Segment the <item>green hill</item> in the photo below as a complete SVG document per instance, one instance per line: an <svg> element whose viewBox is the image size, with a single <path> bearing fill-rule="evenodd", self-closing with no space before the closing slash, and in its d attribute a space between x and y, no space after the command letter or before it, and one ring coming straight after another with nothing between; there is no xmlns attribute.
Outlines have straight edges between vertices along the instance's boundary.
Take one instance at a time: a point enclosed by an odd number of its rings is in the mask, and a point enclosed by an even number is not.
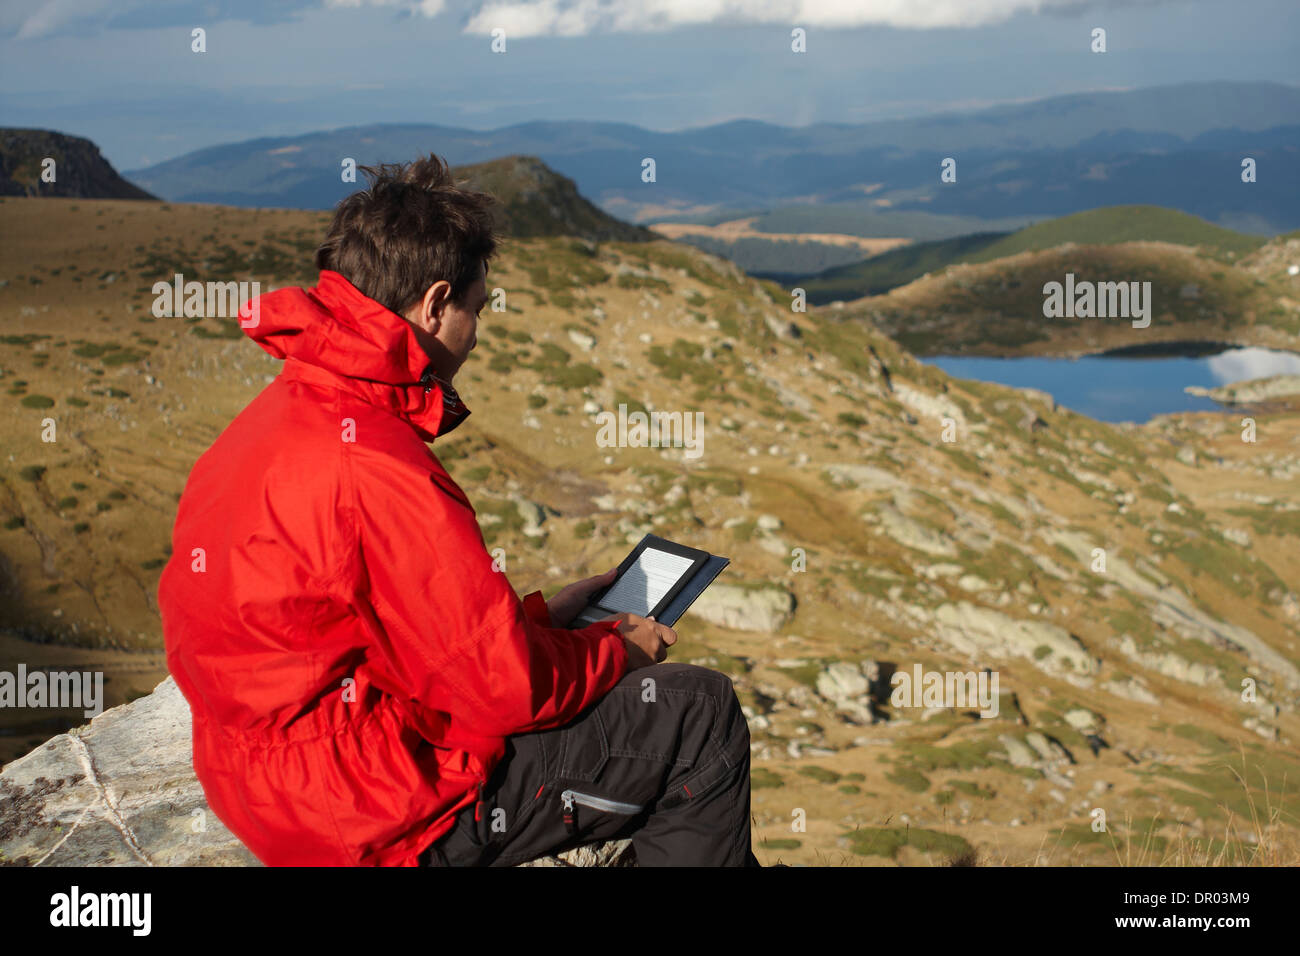
<svg viewBox="0 0 1300 956"><path fill-rule="evenodd" d="M1038 223L1010 233L986 233L915 244L851 265L838 267L801 281L811 303L817 304L881 294L953 264L988 262L1029 251L1040 251L1071 243L1082 245L1109 245L1139 241L1157 241L1192 247L1221 262L1231 262L1262 247L1268 241L1266 237L1248 235L1213 225L1193 215L1157 206L1137 205L1096 209Z"/></svg>
<svg viewBox="0 0 1300 956"><path fill-rule="evenodd" d="M869 295L880 295L953 263L970 261L973 256L1007 237L1006 233L992 232L918 243L890 251L853 264L836 267L795 283L806 289L809 303L821 305L837 300L847 301Z"/></svg>
<svg viewBox="0 0 1300 956"><path fill-rule="evenodd" d="M1249 235L1213 225L1195 216L1171 209L1146 205L1132 205L1101 208L1043 222L1024 228L982 249L965 261L976 262L987 261L1028 251L1039 251L1070 242L1082 245L1105 245L1138 241L1158 241L1199 248L1213 257L1228 261L1260 248L1268 237Z"/></svg>

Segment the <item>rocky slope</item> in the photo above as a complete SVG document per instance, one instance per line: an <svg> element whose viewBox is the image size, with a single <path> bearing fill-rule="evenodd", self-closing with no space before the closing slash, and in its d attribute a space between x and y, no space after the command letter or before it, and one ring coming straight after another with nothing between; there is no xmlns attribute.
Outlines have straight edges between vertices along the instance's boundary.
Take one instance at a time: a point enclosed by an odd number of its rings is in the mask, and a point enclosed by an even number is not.
<svg viewBox="0 0 1300 956"><path fill-rule="evenodd" d="M8 128L0 130L0 196L30 196L105 199L151 199L155 197L124 179L101 155L98 148L89 140L52 131ZM54 160L54 183L42 178L46 159Z"/></svg>
<svg viewBox="0 0 1300 956"><path fill-rule="evenodd" d="M498 199L496 226L505 234L519 238L562 236L598 241L644 242L654 238L654 234L642 227L626 223L604 212L581 196L572 180L556 173L534 156L510 156L488 162L455 167L456 178L467 180L476 188L490 193Z"/></svg>
<svg viewBox="0 0 1300 956"><path fill-rule="evenodd" d="M472 498L489 548L500 548L516 590L547 589L614 565L647 530L731 556L733 565L681 625L677 656L730 673L752 720L756 851L765 863L1083 863L1295 860L1300 804L1296 791L1300 548L1300 415L1292 408L1257 414L1257 442L1243 442L1240 418L1209 414L1164 417L1140 428L1103 425L1056 406L1050 396L948 378L871 326L831 309L791 314L788 291L747 278L727 262L667 242L601 243L552 238L512 241L490 275L505 292L506 312L485 311L477 350L457 382L475 417L436 451ZM0 621L25 638L132 661L160 646L154 594L178 494L191 462L279 368L226 320L152 317L150 285L179 271L196 278L300 282L322 223L320 214L199 207L9 199L0 204L0 236L34 235L30 248L2 237L0 425ZM999 714L891 703L890 676L920 665L927 671L997 671ZM702 449L598 446L596 415L622 406L705 415ZM17 726L15 755L50 735ZM39 440L44 418L57 420L58 443ZM110 678L118 703L133 692Z"/></svg>

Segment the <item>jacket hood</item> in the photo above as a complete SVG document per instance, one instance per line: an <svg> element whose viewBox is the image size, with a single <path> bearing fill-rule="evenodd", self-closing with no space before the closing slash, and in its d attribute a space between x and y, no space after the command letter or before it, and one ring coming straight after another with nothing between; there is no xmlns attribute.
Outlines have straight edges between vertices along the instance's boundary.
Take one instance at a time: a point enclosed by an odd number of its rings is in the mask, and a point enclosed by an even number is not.
<svg viewBox="0 0 1300 956"><path fill-rule="evenodd" d="M438 378L408 321L362 293L339 273L324 269L315 288L283 288L254 298L239 310L242 330L270 355L287 361L283 373L319 382L326 381L408 421L428 442L455 429L470 413L451 384Z"/></svg>

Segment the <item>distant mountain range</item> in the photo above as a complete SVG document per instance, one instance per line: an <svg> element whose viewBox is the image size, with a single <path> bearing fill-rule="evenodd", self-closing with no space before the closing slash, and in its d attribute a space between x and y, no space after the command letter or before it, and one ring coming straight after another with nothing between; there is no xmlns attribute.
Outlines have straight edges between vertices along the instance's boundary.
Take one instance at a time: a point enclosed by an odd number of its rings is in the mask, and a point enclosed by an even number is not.
<svg viewBox="0 0 1300 956"><path fill-rule="evenodd" d="M646 242L657 238L650 230L611 217L580 195L573 181L554 172L534 156L507 156L484 163L452 167L454 177L494 196L497 201L493 212L500 233L515 238L564 236L596 241ZM124 179L101 155L97 146L87 139L43 130L0 129L0 195L97 199L157 199ZM47 157L55 159L55 183L41 181L42 164ZM359 188L366 182L363 174L353 189Z"/></svg>
<svg viewBox="0 0 1300 956"><path fill-rule="evenodd" d="M122 178L101 154L97 146L87 139L47 130L4 128L0 130L0 195L87 198L154 199L152 195ZM53 182L46 181L42 174L46 168L52 169ZM46 160L53 160L52 168L46 166Z"/></svg>
<svg viewBox="0 0 1300 956"><path fill-rule="evenodd" d="M433 151L455 164L476 163L515 153L537 156L607 211L631 222L680 221L714 222L760 214L756 229L777 232L850 232L871 214L890 213L889 235L935 240L1063 215L1101 206L1149 202L1188 212L1219 225L1264 234L1300 228L1300 197L1292 172L1300 146L1300 88L1274 84L1213 82L1119 92L1078 94L966 113L859 124L820 124L796 129L747 120L665 134L619 123L538 122L485 131L426 125L377 125L255 140L209 148L126 174L136 183L170 200L316 209L330 208L354 187L339 176L345 158L361 163L406 160ZM957 160L957 183L940 183L940 162L948 156ZM1241 183L1241 161L1248 156L1257 162L1258 182ZM655 159L656 182L642 182L642 160Z"/></svg>

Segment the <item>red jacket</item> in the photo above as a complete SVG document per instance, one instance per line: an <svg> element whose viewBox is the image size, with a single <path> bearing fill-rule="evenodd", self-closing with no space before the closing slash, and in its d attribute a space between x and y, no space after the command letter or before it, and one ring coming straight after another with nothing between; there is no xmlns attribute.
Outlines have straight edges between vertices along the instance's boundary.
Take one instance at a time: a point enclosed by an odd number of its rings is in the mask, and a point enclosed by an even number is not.
<svg viewBox="0 0 1300 956"><path fill-rule="evenodd" d="M572 631L552 627L541 591L520 600L503 573L495 572L469 501L426 445L469 415L453 389L437 382L408 322L362 294L339 274L324 270L315 289L283 289L260 297L259 323L246 331L266 352L286 360L280 375L241 412L195 464L179 503L171 559L160 577L159 598L169 669L192 707L195 769L213 811L258 858L270 865L415 864L420 852L453 827L455 812L472 802L504 752L505 736L564 725L610 690L626 671L626 649L613 622Z"/></svg>

